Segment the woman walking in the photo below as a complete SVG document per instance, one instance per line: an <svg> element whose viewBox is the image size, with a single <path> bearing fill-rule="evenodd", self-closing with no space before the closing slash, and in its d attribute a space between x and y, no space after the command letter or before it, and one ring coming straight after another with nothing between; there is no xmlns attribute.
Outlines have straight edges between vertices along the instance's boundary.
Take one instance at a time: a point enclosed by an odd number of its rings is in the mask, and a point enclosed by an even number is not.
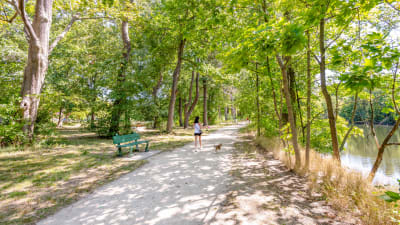
<svg viewBox="0 0 400 225"><path fill-rule="evenodd" d="M201 124L199 122L199 117L197 117L199 116L195 117L194 123L193 127L194 127L195 145L195 149L197 149L197 138L199 141L200 150L202 148L201 137L202 132L201 129Z"/></svg>

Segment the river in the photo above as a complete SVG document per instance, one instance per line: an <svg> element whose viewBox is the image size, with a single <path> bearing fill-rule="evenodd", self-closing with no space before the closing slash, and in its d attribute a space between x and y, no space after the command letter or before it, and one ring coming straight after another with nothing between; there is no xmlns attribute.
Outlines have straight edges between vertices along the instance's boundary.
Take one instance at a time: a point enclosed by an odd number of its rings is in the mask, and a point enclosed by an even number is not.
<svg viewBox="0 0 400 225"><path fill-rule="evenodd" d="M364 136L354 137L349 138L346 144L346 150L341 155L342 164L348 167L359 171L367 176L376 158L378 151L374 139L370 134L369 128L365 127L358 127L364 130ZM388 146L385 150L382 162L374 180L374 184L389 185L398 185L397 179L400 179L400 146ZM391 126L375 126L377 136L380 142L383 140L391 128ZM392 138L390 142L400 142L400 131L398 130Z"/></svg>

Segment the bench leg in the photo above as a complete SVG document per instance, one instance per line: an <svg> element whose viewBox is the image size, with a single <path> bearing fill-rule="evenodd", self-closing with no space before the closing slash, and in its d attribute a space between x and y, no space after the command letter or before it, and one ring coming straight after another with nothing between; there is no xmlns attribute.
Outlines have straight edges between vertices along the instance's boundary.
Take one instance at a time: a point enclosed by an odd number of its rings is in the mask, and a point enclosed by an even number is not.
<svg viewBox="0 0 400 225"><path fill-rule="evenodd" d="M118 147L118 156L122 156L122 152L121 147Z"/></svg>
<svg viewBox="0 0 400 225"><path fill-rule="evenodd" d="M149 151L148 148L149 143L147 141L146 143L145 152L148 152Z"/></svg>

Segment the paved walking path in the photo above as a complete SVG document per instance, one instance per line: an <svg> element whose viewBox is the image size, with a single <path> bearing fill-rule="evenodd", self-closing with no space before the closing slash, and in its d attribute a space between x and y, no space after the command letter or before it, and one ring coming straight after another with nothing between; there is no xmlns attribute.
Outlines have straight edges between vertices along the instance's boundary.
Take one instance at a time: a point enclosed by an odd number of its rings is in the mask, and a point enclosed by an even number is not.
<svg viewBox="0 0 400 225"><path fill-rule="evenodd" d="M213 220L216 213L225 197L232 179L229 173L231 168L233 143L237 140L236 134L240 125L223 128L208 136L203 136L203 149L194 153L194 144L192 143L171 152L164 152L149 158L149 163L134 171L100 188L85 198L63 209L54 215L37 223L41 225L58 224L86 224L106 225L119 224L168 225L179 225L206 224ZM217 153L214 152L214 145L223 143L222 150Z"/></svg>

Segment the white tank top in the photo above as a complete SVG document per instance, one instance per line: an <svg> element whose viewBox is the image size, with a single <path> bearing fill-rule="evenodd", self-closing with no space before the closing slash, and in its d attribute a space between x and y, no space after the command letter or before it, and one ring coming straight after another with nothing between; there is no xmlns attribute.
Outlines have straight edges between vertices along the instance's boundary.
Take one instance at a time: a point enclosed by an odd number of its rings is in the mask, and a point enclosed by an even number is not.
<svg viewBox="0 0 400 225"><path fill-rule="evenodd" d="M200 127L199 123L195 123L194 126L194 133L201 133L200 128Z"/></svg>

